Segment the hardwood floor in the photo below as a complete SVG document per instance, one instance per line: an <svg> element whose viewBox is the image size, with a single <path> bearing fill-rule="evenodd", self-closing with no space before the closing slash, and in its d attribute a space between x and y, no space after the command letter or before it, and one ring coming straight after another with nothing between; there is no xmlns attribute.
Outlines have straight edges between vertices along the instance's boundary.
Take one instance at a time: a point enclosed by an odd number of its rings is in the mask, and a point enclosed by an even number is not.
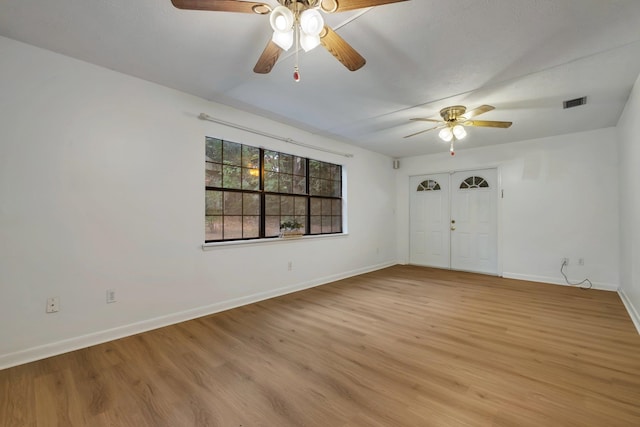
<svg viewBox="0 0 640 427"><path fill-rule="evenodd" d="M616 293L556 286L409 266L394 267L25 365L0 371L0 426L177 426L268 427L305 426L333 427L430 426L640 426L640 338Z"/></svg>

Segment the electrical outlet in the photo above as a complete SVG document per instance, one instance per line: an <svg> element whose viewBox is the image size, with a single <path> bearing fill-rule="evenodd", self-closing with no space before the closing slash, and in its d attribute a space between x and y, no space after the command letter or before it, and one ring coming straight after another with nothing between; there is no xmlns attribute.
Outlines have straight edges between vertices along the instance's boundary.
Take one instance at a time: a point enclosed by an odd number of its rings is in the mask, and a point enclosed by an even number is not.
<svg viewBox="0 0 640 427"><path fill-rule="evenodd" d="M112 303L116 302L116 293L115 289L108 289L106 292L106 303Z"/></svg>
<svg viewBox="0 0 640 427"><path fill-rule="evenodd" d="M569 260L570 262L569 258L565 258L567 257L563 258L562 259L562 265L567 266L569 265Z"/></svg>
<svg viewBox="0 0 640 427"><path fill-rule="evenodd" d="M584 258L579 258L578 263L578 265L583 266L584 266Z"/></svg>
<svg viewBox="0 0 640 427"><path fill-rule="evenodd" d="M288 271L292 271L293 267L293 265L292 261L289 261L288 264Z"/></svg>
<svg viewBox="0 0 640 427"><path fill-rule="evenodd" d="M59 311L59 297L52 297L47 299L46 308L46 313L55 313Z"/></svg>

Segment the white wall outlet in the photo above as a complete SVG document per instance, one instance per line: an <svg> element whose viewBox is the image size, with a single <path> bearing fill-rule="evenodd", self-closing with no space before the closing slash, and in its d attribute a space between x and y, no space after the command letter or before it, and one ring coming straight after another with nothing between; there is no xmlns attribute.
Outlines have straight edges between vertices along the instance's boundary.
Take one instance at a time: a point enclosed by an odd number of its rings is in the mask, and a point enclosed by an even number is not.
<svg viewBox="0 0 640 427"><path fill-rule="evenodd" d="M52 297L47 299L46 308L46 313L55 313L59 311L59 297Z"/></svg>
<svg viewBox="0 0 640 427"><path fill-rule="evenodd" d="M569 260L570 262L569 258L565 258L567 257L563 258L562 259L562 263L563 265L568 266L569 264Z"/></svg>
<svg viewBox="0 0 640 427"><path fill-rule="evenodd" d="M583 266L584 266L584 258L579 258L578 263L578 265Z"/></svg>
<svg viewBox="0 0 640 427"><path fill-rule="evenodd" d="M116 302L116 293L115 289L108 289L106 292L106 303L112 303Z"/></svg>
<svg viewBox="0 0 640 427"><path fill-rule="evenodd" d="M292 271L293 267L293 265L292 261L289 261L288 264L288 271Z"/></svg>

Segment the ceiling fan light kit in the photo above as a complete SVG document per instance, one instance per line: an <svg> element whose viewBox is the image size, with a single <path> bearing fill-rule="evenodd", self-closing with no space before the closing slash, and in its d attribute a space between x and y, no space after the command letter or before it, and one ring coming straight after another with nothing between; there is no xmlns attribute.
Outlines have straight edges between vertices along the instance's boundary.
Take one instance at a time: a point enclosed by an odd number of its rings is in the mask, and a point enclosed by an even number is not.
<svg viewBox="0 0 640 427"><path fill-rule="evenodd" d="M425 121L438 123L437 126L405 136L407 138L421 134L432 130L441 129L438 134L439 138L446 142L450 142L450 152L453 157L455 155L454 146L455 141L463 139L467 136L465 126L503 128L509 128L513 122L499 121L469 120L472 118L495 109L495 107L488 105L483 105L467 112L465 106L456 105L444 108L440 110L440 115L442 120L427 118L412 118L411 121Z"/></svg>
<svg viewBox="0 0 640 427"><path fill-rule="evenodd" d="M325 23L321 11L328 14L336 12L365 8L406 1L408 0L277 0L279 5L274 8L267 4L240 0L171 0L173 5L179 9L229 12L252 13L263 15L270 14L269 18L273 33L254 68L254 72L261 74L268 74L276 63L282 51L290 50L295 41L296 57L293 77L296 82L300 80L300 75L298 67L298 52L301 47L306 53L321 44L350 71L356 71L365 65L366 61L360 54Z"/></svg>

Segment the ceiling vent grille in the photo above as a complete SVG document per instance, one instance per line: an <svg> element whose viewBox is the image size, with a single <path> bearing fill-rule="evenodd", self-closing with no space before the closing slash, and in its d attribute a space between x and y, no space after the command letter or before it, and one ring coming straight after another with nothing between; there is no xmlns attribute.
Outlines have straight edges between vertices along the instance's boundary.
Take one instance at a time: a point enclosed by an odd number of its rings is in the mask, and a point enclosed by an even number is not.
<svg viewBox="0 0 640 427"><path fill-rule="evenodd" d="M587 101L587 96L579 98L563 101L563 108L566 109L575 107L583 105L585 105Z"/></svg>

